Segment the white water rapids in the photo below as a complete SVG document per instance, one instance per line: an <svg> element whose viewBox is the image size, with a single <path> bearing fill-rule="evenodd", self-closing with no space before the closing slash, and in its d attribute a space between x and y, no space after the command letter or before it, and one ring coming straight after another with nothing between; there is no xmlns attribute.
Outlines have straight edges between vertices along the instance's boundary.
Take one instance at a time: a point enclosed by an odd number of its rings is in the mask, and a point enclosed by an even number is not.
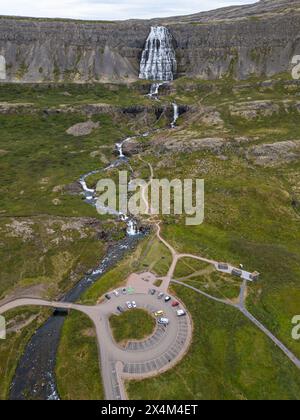
<svg viewBox="0 0 300 420"><path fill-rule="evenodd" d="M150 92L149 92L148 96L153 99L157 99L158 100L159 91L160 87L164 85L164 83L153 83L150 88Z"/></svg>
<svg viewBox="0 0 300 420"><path fill-rule="evenodd" d="M177 104L175 103L171 104L173 105L173 120L171 124L171 128L175 128L176 126L177 121L179 117L179 108Z"/></svg>
<svg viewBox="0 0 300 420"><path fill-rule="evenodd" d="M126 157L123 152L123 147L126 142L130 140L139 137L137 136L133 136L127 138L121 142L115 144L116 149L119 153L117 160L104 169L92 171L84 175L80 178L79 182L83 190L83 193L87 202L97 208L99 205L97 198L97 190L88 187L86 180L92 175L117 167L120 162L126 162L132 172L132 169ZM139 234L138 224L136 219L114 209L105 206L105 211L109 214L117 217L123 221L127 224L127 236L134 236ZM150 132L145 132L140 136L145 137L150 136Z"/></svg>

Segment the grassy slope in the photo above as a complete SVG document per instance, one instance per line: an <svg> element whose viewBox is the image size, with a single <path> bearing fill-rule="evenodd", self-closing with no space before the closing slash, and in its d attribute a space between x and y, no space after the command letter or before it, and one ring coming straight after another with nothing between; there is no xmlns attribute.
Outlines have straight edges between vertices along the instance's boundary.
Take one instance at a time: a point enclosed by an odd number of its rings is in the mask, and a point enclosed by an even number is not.
<svg viewBox="0 0 300 420"><path fill-rule="evenodd" d="M80 217L97 217L95 210L82 201L78 195L70 195L63 190L65 186L77 180L81 174L104 166L99 156L90 156L91 152L99 150L110 155L114 142L129 130L121 124L116 128L109 116L98 116L102 128L83 138L77 138L67 135L65 131L71 125L85 119L80 115L62 115L46 117L42 113L33 115L0 115L1 130L0 149L6 152L0 156L1 165L0 210L1 214L0 227L2 231L14 219L8 219L22 216L24 221L33 222L34 239L27 242L21 234L19 239L3 234L0 246L0 253L8 265L2 266L2 282L0 292L4 293L17 282L34 277L38 283L49 283L54 276L61 280L77 266L82 266L81 273L95 264L103 254L104 248L99 239L91 237L92 227L85 237L80 238L76 231L60 231L59 223L50 229L55 231L57 242L47 226L49 221L62 216L67 218ZM113 225L108 221L103 224L103 229L111 230ZM61 264L58 260L65 252L68 256ZM11 260L13 260L17 270L12 271ZM73 259L73 264L69 263Z"/></svg>
<svg viewBox="0 0 300 420"><path fill-rule="evenodd" d="M7 84L5 83L1 85L0 102L21 103L31 103L39 107L51 107L59 106L63 104L72 106L95 103L122 106L136 105L138 103L143 104L148 104L151 102L145 97L139 95L138 89L133 89L132 87L124 85L84 84L71 84L65 83L62 85L53 85L45 84L37 85ZM136 86L140 85L137 82Z"/></svg>
<svg viewBox="0 0 300 420"><path fill-rule="evenodd" d="M100 374L99 363L98 350L96 342L96 333L93 323L83 314L73 311L64 324L57 359L56 373L58 390L60 397L64 400L72 400L76 397L76 400L104 400L104 392Z"/></svg>
<svg viewBox="0 0 300 420"><path fill-rule="evenodd" d="M112 330L114 338L117 343L121 343L125 342L129 340L141 340L149 336L153 333L155 325L154 318L145 311L141 309L134 309L126 312L118 316L113 314L110 319L110 323Z"/></svg>
<svg viewBox="0 0 300 420"><path fill-rule="evenodd" d="M75 181L83 174L95 169L100 169L105 166L99 157L90 154L97 151L110 156L115 141L129 133L128 129L123 126L113 124L112 118L106 115L100 115L94 119L100 122L101 127L88 136L80 137L74 137L65 133L70 126L79 122L86 121L85 117L77 115L58 115L45 117L41 114L34 115L22 115L12 116L0 115L1 132L0 149L8 153L0 156L2 170L0 195L1 203L0 211L4 214L15 215L34 215L39 213L72 216L95 216L95 211L75 196L63 194L59 191L52 190L56 187L67 185ZM53 199L60 199L60 205L54 205Z"/></svg>
<svg viewBox="0 0 300 420"><path fill-rule="evenodd" d="M180 260L176 267L174 278L199 289L216 297L226 299L234 299L238 298L240 291L240 279L235 278L232 276L218 272L213 266L200 261L189 258L185 258Z"/></svg>
<svg viewBox="0 0 300 420"><path fill-rule="evenodd" d="M291 339L291 318L299 312L299 286L300 264L299 244L300 236L299 231L296 227L297 216L293 208L284 183L275 170L258 169L254 171L237 162L233 155L225 164L220 164L214 157L206 156L205 163L209 169L205 175L206 185L206 217L204 225L188 228L183 223L173 224L167 224L164 228L164 236L180 251L189 252L206 256L222 261L227 261L237 265L242 262L249 271L257 270L262 273L261 281L250 286L249 304L252 310L258 317L265 324L300 356L298 343ZM193 166L190 157L189 166L193 171ZM202 176L200 168L198 176ZM195 153L194 158L198 159Z"/></svg>
<svg viewBox="0 0 300 420"><path fill-rule="evenodd" d="M19 309L8 312L5 317L7 324L11 321L14 321L17 325L24 322L29 324L24 328L22 328L20 332L8 332L6 340L0 340L0 375L1 379L0 384L0 400L4 400L8 399L10 386L19 359L32 335L40 324L49 316L49 312L46 310L40 310L36 308L31 308L27 307L26 309Z"/></svg>
<svg viewBox="0 0 300 420"><path fill-rule="evenodd" d="M75 221L70 229L71 220L66 219L39 217L31 221L30 228L33 232L31 236L25 240L20 236L16 236L12 227L15 219L11 218L0 219L0 232L5 237L0 246L0 257L3 264L1 270L0 297L4 297L8 293L13 293L21 289L28 289L39 285L41 297L54 298L70 288L92 267L94 267L105 253L105 244L99 240L91 227L81 228L79 232ZM26 223L29 219L23 218L16 221ZM63 232L65 226L70 226Z"/></svg>
<svg viewBox="0 0 300 420"><path fill-rule="evenodd" d="M218 399L224 400L233 399L299 399L300 383L299 372L273 344L258 330L234 309L217 304L178 286L175 290L188 307L194 320L194 337L192 346L187 357L173 370L158 377L141 381L127 382L127 389L130 399L158 400L163 399L185 400L192 399L207 400Z"/></svg>
<svg viewBox="0 0 300 420"><path fill-rule="evenodd" d="M205 222L201 227L187 228L181 220L174 224L167 217L164 234L179 250L186 251L237 264L243 262L249 270L259 270L262 274L260 282L252 285L249 291L248 305L256 316L286 343L296 354L300 355L299 344L291 339L291 318L300 311L299 278L300 274L299 233L299 212L292 202L299 201L299 162L286 164L273 168L265 168L249 164L238 146L234 144L224 152L228 160L222 162L215 156L207 152L179 153L160 155L158 162L154 157L149 157L155 166L155 175L160 178L166 177L172 172L172 177L185 178L205 178ZM262 87L252 81L235 83L231 81L214 83L188 80L183 79L176 82L177 86L176 100L183 103L202 101L206 105L215 106L224 120L224 128L207 126L195 118L189 120L189 116L181 119L181 127L172 136L179 139L187 137L198 138L210 136L233 138L235 136L248 136L255 144L294 139L300 139L299 122L299 114L295 111L285 112L281 101L290 100L293 104L299 99L300 86L278 81L271 87ZM230 116L227 105L237 105L237 101L266 100L280 101L280 114L267 118L259 118L252 121Z"/></svg>
<svg viewBox="0 0 300 420"><path fill-rule="evenodd" d="M154 272L157 276L163 276L167 274L170 265L172 261L171 255L168 249L162 244L157 240L156 236L153 236L150 240L146 245L143 251L142 258L140 262L139 271L150 271Z"/></svg>

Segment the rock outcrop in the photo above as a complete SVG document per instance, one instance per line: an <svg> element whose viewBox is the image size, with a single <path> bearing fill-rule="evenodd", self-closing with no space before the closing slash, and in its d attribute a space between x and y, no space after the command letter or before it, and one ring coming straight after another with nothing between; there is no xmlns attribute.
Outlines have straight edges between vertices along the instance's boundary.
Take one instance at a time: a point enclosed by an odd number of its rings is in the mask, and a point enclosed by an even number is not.
<svg viewBox="0 0 300 420"><path fill-rule="evenodd" d="M178 153L188 153L198 151L205 151L213 153L217 155L221 153L228 144L228 140L221 138L196 138L186 139L180 140L172 137L167 139L162 138L158 138L152 141L152 146L154 146L156 150L167 151Z"/></svg>
<svg viewBox="0 0 300 420"><path fill-rule="evenodd" d="M0 102L0 114L4 114L4 115L20 113L20 114L27 113L35 113L36 111L34 104L30 103L16 103Z"/></svg>
<svg viewBox="0 0 300 420"><path fill-rule="evenodd" d="M248 160L253 161L257 165L269 167L270 166L276 166L289 163L300 159L300 141L283 141L278 143L264 144L254 146L246 153Z"/></svg>
<svg viewBox="0 0 300 420"><path fill-rule="evenodd" d="M123 146L123 152L125 156L131 156L140 153L145 149L146 145L146 144L136 139L132 138L124 143Z"/></svg>
<svg viewBox="0 0 300 420"><path fill-rule="evenodd" d="M94 122L90 120L85 122L76 124L72 126L67 130L67 134L75 136L75 137L84 136L91 134L94 129L99 128L99 122L94 123Z"/></svg>
<svg viewBox="0 0 300 420"><path fill-rule="evenodd" d="M157 25L163 25L168 28L172 36L178 67L178 73L206 79L213 79L228 75L240 79L246 78L253 74L269 76L288 71L293 67L291 60L294 55L300 54L300 0L268 0L252 5L226 8L189 16L145 21L133 20L122 22L92 22L0 17L0 55L5 62L6 72L1 69L2 81L11 82L55 82L68 81L75 82L100 81L105 82L112 81L116 82L137 80L142 53L151 27Z"/></svg>
<svg viewBox="0 0 300 420"><path fill-rule="evenodd" d="M251 120L261 117L269 117L280 112L280 105L271 101L254 101L250 102L244 102L229 106L229 110L231 115L236 117L240 117Z"/></svg>

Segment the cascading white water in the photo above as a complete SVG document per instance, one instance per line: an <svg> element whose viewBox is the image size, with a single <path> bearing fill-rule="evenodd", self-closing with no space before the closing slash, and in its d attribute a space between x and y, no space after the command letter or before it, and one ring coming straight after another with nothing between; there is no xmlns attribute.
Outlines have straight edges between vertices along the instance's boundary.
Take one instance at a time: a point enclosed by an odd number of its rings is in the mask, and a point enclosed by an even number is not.
<svg viewBox="0 0 300 420"><path fill-rule="evenodd" d="M123 153L123 142L121 143L117 143L116 146L117 149L119 154L119 158L124 158L125 156Z"/></svg>
<svg viewBox="0 0 300 420"><path fill-rule="evenodd" d="M124 155L123 148L124 144L129 141L136 138L136 136L132 136L127 138L126 139L119 143L116 143L116 148L119 154L119 159L123 159L127 157Z"/></svg>
<svg viewBox="0 0 300 420"><path fill-rule="evenodd" d="M158 101L158 96L160 87L164 85L164 83L153 83L150 88L150 92L148 96L153 99L157 99Z"/></svg>
<svg viewBox="0 0 300 420"><path fill-rule="evenodd" d="M137 225L133 220L129 220L129 222L127 224L127 235L130 236L134 236L138 234L138 230Z"/></svg>
<svg viewBox="0 0 300 420"><path fill-rule="evenodd" d="M174 128L176 127L176 124L179 117L179 108L177 104L175 103L171 104L173 105L173 120L171 124L171 127Z"/></svg>
<svg viewBox="0 0 300 420"><path fill-rule="evenodd" d="M175 51L172 42L172 36L169 30L165 27L161 26L152 27L146 43L144 51L143 50L140 66L140 73L139 77L142 79L158 81L169 81L173 80L177 70L177 65Z"/></svg>

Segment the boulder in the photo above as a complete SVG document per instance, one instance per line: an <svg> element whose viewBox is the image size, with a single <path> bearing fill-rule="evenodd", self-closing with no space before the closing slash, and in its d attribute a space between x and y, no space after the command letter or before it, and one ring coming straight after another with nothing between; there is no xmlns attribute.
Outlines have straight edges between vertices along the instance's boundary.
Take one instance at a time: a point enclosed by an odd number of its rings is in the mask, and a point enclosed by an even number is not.
<svg viewBox="0 0 300 420"><path fill-rule="evenodd" d="M94 123L93 121L89 120L89 121L81 123L76 124L71 127L67 130L67 134L72 135L76 137L89 135L94 129L99 128L99 122Z"/></svg>
<svg viewBox="0 0 300 420"><path fill-rule="evenodd" d="M131 156L135 154L137 154L141 152L145 149L146 146L145 143L142 143L136 139L131 139L123 143L123 152L125 155L126 156Z"/></svg>

